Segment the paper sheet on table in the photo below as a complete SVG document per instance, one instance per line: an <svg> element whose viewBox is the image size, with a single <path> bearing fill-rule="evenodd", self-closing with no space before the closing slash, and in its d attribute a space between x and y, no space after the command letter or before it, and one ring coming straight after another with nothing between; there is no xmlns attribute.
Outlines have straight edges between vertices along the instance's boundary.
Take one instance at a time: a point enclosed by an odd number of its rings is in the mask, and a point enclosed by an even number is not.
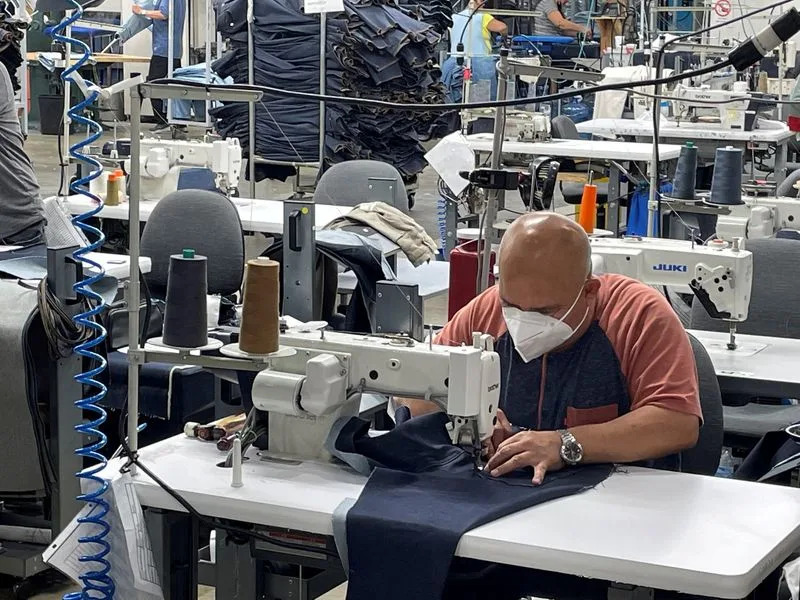
<svg viewBox="0 0 800 600"><path fill-rule="evenodd" d="M117 599L163 600L163 593L159 581L148 533L145 526L143 512L130 477L126 474L114 478L105 496L112 508L106 518L111 527L107 540L111 546L111 553L107 558L112 565L111 576L115 583ZM80 557L96 552L100 547L78 542L80 538L99 532L99 526L88 524L82 524L77 521L99 510L99 505L91 504L84 507L79 514L61 533L42 555L46 562L80 584L80 575L90 569L99 567L96 563L80 562Z"/></svg>
<svg viewBox="0 0 800 600"><path fill-rule="evenodd" d="M470 184L458 174L462 171L472 171L475 167L475 156L461 133L457 132L445 137L433 148L425 154L425 159L443 180L454 194L458 195Z"/></svg>

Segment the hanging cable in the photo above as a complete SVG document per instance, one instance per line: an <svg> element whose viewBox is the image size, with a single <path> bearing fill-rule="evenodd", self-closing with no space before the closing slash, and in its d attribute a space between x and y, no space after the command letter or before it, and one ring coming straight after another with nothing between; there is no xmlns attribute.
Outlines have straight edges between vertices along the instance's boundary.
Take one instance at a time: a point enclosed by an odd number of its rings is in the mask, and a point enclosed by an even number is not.
<svg viewBox="0 0 800 600"><path fill-rule="evenodd" d="M76 423L75 429L89 442L75 451L87 465L76 476L81 480L83 493L77 498L92 507L87 515L79 518L79 522L89 533L78 539L85 551L78 560L86 566L86 571L80 576L82 590L64 596L65 600L114 599L115 587L108 558L111 548L108 538L110 525L107 519L111 506L104 496L110 483L99 474L108 464L101 451L107 443L107 436L99 429L106 421L107 413L99 404L106 395L106 386L96 379L106 368L106 360L94 350L105 342L106 331L96 318L106 307L102 297L90 288L106 275L102 267L86 255L102 247L106 236L98 229L87 222L104 208L102 200L88 191L89 182L100 175L103 166L98 161L81 152L86 147L98 140L102 133L102 126L84 114L97 100L99 93L95 90L87 93L85 99L70 108L67 113L69 120L86 127L86 137L69 148L69 156L91 168L89 173L71 183L69 189L73 194L86 196L97 203L97 207L71 219L74 225L84 231L93 242L75 251L72 256L77 262L90 267L95 274L75 283L73 289L88 302L73 319L77 331L88 330L94 334L87 337L74 338L75 344L73 351L82 358L82 364L94 365L74 377L83 389L94 389L95 393L74 401L81 414L90 413L89 421ZM75 10L55 26L46 30L54 39L81 51L81 55L73 65L66 64L61 76L63 82L79 83L74 74L90 60L91 50L85 42L66 36L63 32L83 15L83 8L76 0L69 0Z"/></svg>

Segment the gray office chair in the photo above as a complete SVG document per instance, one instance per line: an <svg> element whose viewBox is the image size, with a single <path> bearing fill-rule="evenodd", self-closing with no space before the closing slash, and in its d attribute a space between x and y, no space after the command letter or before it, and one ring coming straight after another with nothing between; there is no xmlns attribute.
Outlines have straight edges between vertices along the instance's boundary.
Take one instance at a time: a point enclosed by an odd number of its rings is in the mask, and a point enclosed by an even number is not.
<svg viewBox="0 0 800 600"><path fill-rule="evenodd" d="M798 305L800 294L800 240L771 238L746 241L746 249L753 253L753 282L748 319L737 326L737 331L746 334L791 338L800 338L800 311ZM725 394L724 409L725 432L730 442L750 447L749 440L758 439L767 432L777 430L800 420L800 407L753 403L751 394ZM690 324L691 329L713 331L728 331L727 323L712 319L699 302L695 301L692 306Z"/></svg>
<svg viewBox="0 0 800 600"><path fill-rule="evenodd" d="M568 116L560 115L551 120L551 134L554 139L580 139L580 135L574 122ZM574 205L580 204L583 194L584 184L580 182L561 181L559 185L565 202ZM588 172L588 162L578 162L568 159L558 158L561 165L560 172ZM603 204L608 202L608 183L597 183L598 193L597 203ZM602 166L602 161L597 161L597 167Z"/></svg>
<svg viewBox="0 0 800 600"><path fill-rule="evenodd" d="M781 197L797 198L799 191L793 187L800 179L800 167L788 174L786 178L777 187L776 192L776 196Z"/></svg>
<svg viewBox="0 0 800 600"><path fill-rule="evenodd" d="M701 428L698 441L694 448L681 452L681 468L682 472L706 475L714 475L718 469L723 443L723 410L721 393L713 364L707 352L701 343L690 334L690 340L695 359L699 382L700 400L704 421L703 427Z"/></svg>
<svg viewBox="0 0 800 600"><path fill-rule="evenodd" d="M402 177L398 170L390 164L373 160L353 160L335 164L325 171L318 181L313 197L315 203L343 206L355 206L365 202L382 201L402 211L407 213L409 208L409 200Z"/></svg>
<svg viewBox="0 0 800 600"><path fill-rule="evenodd" d="M180 254L183 248L193 248L197 254L208 257L208 293L225 295L239 291L244 271L244 239L241 222L236 207L224 196L218 193L204 190L180 190L167 195L157 204L144 228L141 239L141 255L151 258L152 268L146 279L154 296L163 298L166 289L170 255Z"/></svg>

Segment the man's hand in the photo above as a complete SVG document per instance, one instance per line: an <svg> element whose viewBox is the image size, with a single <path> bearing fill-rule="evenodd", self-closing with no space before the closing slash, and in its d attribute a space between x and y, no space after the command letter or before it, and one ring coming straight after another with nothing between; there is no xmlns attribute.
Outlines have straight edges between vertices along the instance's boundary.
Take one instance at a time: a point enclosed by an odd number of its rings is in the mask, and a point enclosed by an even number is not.
<svg viewBox="0 0 800 600"><path fill-rule="evenodd" d="M513 436L513 428L502 409L498 409L496 415L497 416L492 435L489 439L484 442L484 456L489 459L494 455L498 447L507 439Z"/></svg>
<svg viewBox="0 0 800 600"><path fill-rule="evenodd" d="M137 15L140 15L144 12L142 8L138 5L134 3L132 6L132 12Z"/></svg>
<svg viewBox="0 0 800 600"><path fill-rule="evenodd" d="M486 465L485 470L489 471L492 476L498 477L524 467L533 467L534 471L532 481L536 486L542 483L547 472L560 470L564 465L560 455L560 451L562 443L561 437L556 431L525 431L516 434L499 444L495 453Z"/></svg>
<svg viewBox="0 0 800 600"><path fill-rule="evenodd" d="M587 40L587 41L592 39L593 35L592 29L588 27L586 27L583 32L585 40Z"/></svg>

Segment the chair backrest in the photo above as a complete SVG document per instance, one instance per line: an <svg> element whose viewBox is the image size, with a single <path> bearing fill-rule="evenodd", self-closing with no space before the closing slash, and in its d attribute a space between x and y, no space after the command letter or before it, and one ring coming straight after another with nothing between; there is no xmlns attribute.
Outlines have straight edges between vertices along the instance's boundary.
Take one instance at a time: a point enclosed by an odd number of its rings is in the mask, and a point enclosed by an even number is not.
<svg viewBox="0 0 800 600"><path fill-rule="evenodd" d="M551 124L551 131L552 137L559 139L580 139L580 135L574 122L568 116L560 115L552 119Z"/></svg>
<svg viewBox="0 0 800 600"><path fill-rule="evenodd" d="M746 321L737 325L737 332L748 334L790 338L800 338L800 311L797 306L800 295L800 240L772 238L746 241L745 248L753 253L753 281L748 316ZM700 302L695 299L692 306L691 321L691 328L712 331L728 331L728 323L712 319Z"/></svg>
<svg viewBox="0 0 800 600"><path fill-rule="evenodd" d="M704 422L700 432L697 444L692 448L681 453L681 468L683 472L707 475L712 475L716 473L719 464L723 443L723 408L720 388L713 364L707 352L701 343L690 334L690 340L694 354L699 383L700 400Z"/></svg>
<svg viewBox="0 0 800 600"><path fill-rule="evenodd" d="M244 239L241 222L235 205L222 194L204 190L181 190L170 193L158 202L144 228L141 239L141 254L150 258L152 262L151 271L146 278L153 294L163 299L166 288L170 256L181 252L185 248L193 248L197 254L207 256L208 293L213 294L232 294L240 288L244 270Z"/></svg>
<svg viewBox="0 0 800 600"><path fill-rule="evenodd" d="M340 206L355 206L365 202L382 201L404 212L408 213L408 199L402 177L398 170L390 164L372 160L354 160L335 164L324 172L317 184L313 197L314 203L329 204ZM391 191L386 187L377 188L374 186L391 186ZM370 179L379 180L370 182Z"/></svg>

